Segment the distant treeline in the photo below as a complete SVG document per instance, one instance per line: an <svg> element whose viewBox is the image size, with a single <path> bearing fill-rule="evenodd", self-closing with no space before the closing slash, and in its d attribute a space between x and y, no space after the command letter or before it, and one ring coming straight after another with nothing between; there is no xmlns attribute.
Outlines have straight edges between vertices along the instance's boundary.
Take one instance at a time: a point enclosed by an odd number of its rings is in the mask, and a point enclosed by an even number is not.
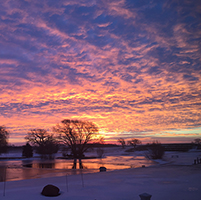
<svg viewBox="0 0 201 200"><path fill-rule="evenodd" d="M170 143L168 144L160 144L164 147L165 151L181 151L185 152L190 150L191 149L195 147L195 144L193 143ZM86 145L90 148L95 148L112 147L116 147L120 145L112 144L107 144L103 143L105 144L99 143L90 143ZM19 146L11 145L13 146L8 146L8 150L10 151L11 150L19 150L19 151L21 150L23 146ZM147 149L148 145L138 145L136 148L136 150L140 151L145 150ZM201 146L197 146L197 149L201 149ZM62 148L62 145L59 146Z"/></svg>
<svg viewBox="0 0 201 200"><path fill-rule="evenodd" d="M162 144L162 145L165 149L165 151L179 151L186 152L193 148L194 146L195 148L195 144L191 143L175 143L171 144Z"/></svg>
<svg viewBox="0 0 201 200"><path fill-rule="evenodd" d="M163 149L166 151L175 151L186 152L195 147L195 144L193 143L170 143L168 144L162 144L160 145L165 148ZM146 149L150 146L148 144L146 145L140 145L136 147L136 150L141 151L139 150L143 151L141 150L148 150ZM201 148L199 147L201 146L197 146L197 149Z"/></svg>
<svg viewBox="0 0 201 200"><path fill-rule="evenodd" d="M120 145L112 144L108 144L102 143L104 144L100 143L88 143L87 146L92 148L105 147L117 147ZM8 146L8 150L15 150L13 149L18 150L20 151L24 145L20 146L10 145ZM63 146L61 143L60 147L62 148Z"/></svg>

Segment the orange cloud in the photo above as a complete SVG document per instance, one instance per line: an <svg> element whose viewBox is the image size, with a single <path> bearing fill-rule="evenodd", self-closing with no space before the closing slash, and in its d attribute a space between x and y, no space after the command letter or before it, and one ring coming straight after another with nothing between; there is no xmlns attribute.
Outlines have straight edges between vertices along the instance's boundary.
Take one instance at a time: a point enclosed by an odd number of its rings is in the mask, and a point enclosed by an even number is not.
<svg viewBox="0 0 201 200"><path fill-rule="evenodd" d="M198 137L201 133L168 133L169 130L186 129L193 129L201 126L201 115L199 111L201 107L201 82L199 45L200 35L200 30L193 25L200 22L199 17L191 17L199 15L199 9L194 9L193 14L190 6L188 12L193 15L187 19L178 10L186 13L186 0L179 7L172 4L152 2L148 4L120 0L118 1L103 1L99 2L91 1L72 1L38 2L28 1L26 5L22 2L17 5L11 5L10 1L5 1L0 9L2 13L1 31L0 74L0 112L0 121L12 132L10 142L21 142L30 128L45 128L51 131L52 126L66 118L89 120L93 121L99 126L101 134L105 134L106 140L115 140L121 136L126 138L139 137L146 140L157 137L166 138ZM170 20L166 15L166 11L171 16L178 20Z"/></svg>

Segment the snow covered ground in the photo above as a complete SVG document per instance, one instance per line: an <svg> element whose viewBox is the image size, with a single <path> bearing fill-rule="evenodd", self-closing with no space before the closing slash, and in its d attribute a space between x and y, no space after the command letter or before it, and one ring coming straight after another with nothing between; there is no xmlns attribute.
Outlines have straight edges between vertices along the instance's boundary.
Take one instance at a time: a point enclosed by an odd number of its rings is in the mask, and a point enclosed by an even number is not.
<svg viewBox="0 0 201 200"><path fill-rule="evenodd" d="M139 194L146 192L152 195L151 200L201 200L201 164L193 165L194 160L198 157L201 158L201 152L197 151L185 152L187 153L175 152L167 152L163 161L158 161L159 164L143 168L142 167L111 171L94 173L63 176L59 176L44 178L29 179L18 181L0 182L0 199L11 200L20 200L24 199L35 200L35 199L39 200L52 199L50 198L61 200L67 199L74 200L140 200ZM61 195L57 197L45 197L40 194L43 188L46 184L52 184L60 188L61 192ZM121 150L117 151L116 150L111 153L111 155L123 154ZM138 152L139 157L140 152Z"/></svg>

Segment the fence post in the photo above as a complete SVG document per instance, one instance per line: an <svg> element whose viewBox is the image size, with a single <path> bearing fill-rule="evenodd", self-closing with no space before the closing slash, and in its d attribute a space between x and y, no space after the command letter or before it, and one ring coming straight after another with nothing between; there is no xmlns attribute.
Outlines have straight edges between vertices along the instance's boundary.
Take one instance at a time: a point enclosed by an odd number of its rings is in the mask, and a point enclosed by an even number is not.
<svg viewBox="0 0 201 200"><path fill-rule="evenodd" d="M5 196L6 188L6 171L7 167L5 167L4 182L4 185L3 196Z"/></svg>

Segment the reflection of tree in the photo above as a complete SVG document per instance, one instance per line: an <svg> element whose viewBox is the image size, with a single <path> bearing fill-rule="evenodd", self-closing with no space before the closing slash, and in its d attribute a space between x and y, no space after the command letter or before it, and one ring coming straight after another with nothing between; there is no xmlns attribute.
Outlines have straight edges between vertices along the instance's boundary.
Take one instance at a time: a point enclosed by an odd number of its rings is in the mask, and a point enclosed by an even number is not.
<svg viewBox="0 0 201 200"><path fill-rule="evenodd" d="M76 165L77 163L75 158L73 164L72 169L76 169L78 167Z"/></svg>
<svg viewBox="0 0 201 200"><path fill-rule="evenodd" d="M33 166L32 161L28 160L22 160L22 163L23 167L32 168Z"/></svg>
<svg viewBox="0 0 201 200"><path fill-rule="evenodd" d="M76 159L74 159L72 169L76 169L77 168L77 164ZM83 164L80 158L79 163L79 169L83 169L84 167L83 168Z"/></svg>
<svg viewBox="0 0 201 200"><path fill-rule="evenodd" d="M38 166L40 168L52 168L50 169L55 168L55 163L39 163Z"/></svg>
<svg viewBox="0 0 201 200"><path fill-rule="evenodd" d="M33 166L33 164L23 164L23 167L32 168Z"/></svg>
<svg viewBox="0 0 201 200"><path fill-rule="evenodd" d="M6 172L7 168L6 166L1 166L0 169L0 182L1 182L5 181L6 176Z"/></svg>

